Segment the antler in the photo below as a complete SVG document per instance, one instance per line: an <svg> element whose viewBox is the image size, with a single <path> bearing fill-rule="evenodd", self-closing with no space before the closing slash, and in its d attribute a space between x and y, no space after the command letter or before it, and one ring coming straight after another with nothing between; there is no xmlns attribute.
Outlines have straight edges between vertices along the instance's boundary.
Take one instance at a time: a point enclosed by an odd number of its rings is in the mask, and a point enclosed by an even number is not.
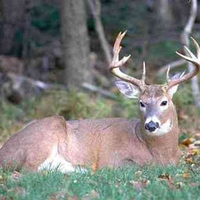
<svg viewBox="0 0 200 200"><path fill-rule="evenodd" d="M112 73L114 75L119 78L123 80L131 83L137 86L142 90L140 91L144 91L146 83L145 85L145 63L143 63L143 72L142 79L137 79L128 75L124 73L120 70L120 67L124 65L130 57L131 55L123 57L120 61L119 58L119 54L122 48L120 45L122 40L126 33L126 31L123 33L119 33L114 44L113 51L113 58L110 65L110 70Z"/></svg>
<svg viewBox="0 0 200 200"><path fill-rule="evenodd" d="M197 56L196 56L185 46L184 45L185 50L188 55L188 56L183 55L178 52L176 52L179 56L188 61L194 64L195 67L194 70L184 75L177 79L171 80L169 78L169 73L170 67L168 68L167 75L167 82L168 88L170 88L174 86L190 79L197 75L199 71L200 67L200 48L198 44L195 39L191 37L191 38L193 42L197 52Z"/></svg>

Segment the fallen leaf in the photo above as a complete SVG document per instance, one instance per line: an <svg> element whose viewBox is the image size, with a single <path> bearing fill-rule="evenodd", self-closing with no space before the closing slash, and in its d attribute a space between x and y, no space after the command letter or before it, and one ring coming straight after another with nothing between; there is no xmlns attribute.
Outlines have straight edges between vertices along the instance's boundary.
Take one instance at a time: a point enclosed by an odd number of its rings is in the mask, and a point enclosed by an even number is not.
<svg viewBox="0 0 200 200"><path fill-rule="evenodd" d="M185 173L182 174L182 177L185 178L190 178L190 174L185 172Z"/></svg>
<svg viewBox="0 0 200 200"><path fill-rule="evenodd" d="M170 175L166 174L162 174L158 176L158 179L163 180L170 180L170 178L171 180Z"/></svg>
<svg viewBox="0 0 200 200"><path fill-rule="evenodd" d="M181 144L188 147L191 143L192 145L192 142L190 138L187 138L183 140L182 139Z"/></svg>
<svg viewBox="0 0 200 200"><path fill-rule="evenodd" d="M193 164L194 162L192 157L186 157L185 160L185 162L189 164Z"/></svg>
<svg viewBox="0 0 200 200"><path fill-rule="evenodd" d="M180 188L179 185L173 183L173 181L170 175L168 174L162 174L158 176L158 179L162 181L166 181L168 184L169 188L174 189L179 189Z"/></svg>

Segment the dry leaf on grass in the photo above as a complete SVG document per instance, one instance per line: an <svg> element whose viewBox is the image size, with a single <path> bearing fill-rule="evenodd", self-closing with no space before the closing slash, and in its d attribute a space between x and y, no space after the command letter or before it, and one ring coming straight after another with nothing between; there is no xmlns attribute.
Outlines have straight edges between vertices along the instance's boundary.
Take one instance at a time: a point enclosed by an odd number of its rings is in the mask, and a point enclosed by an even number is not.
<svg viewBox="0 0 200 200"><path fill-rule="evenodd" d="M170 175L166 174L162 174L158 176L158 180L162 181L166 181L169 187L169 188L174 189L179 189L181 185L179 184L175 184L173 181L173 180Z"/></svg>
<svg viewBox="0 0 200 200"><path fill-rule="evenodd" d="M190 178L190 173L185 172L185 173L182 174L182 177L185 178Z"/></svg>
<svg viewBox="0 0 200 200"><path fill-rule="evenodd" d="M185 162L189 164L193 164L194 162L193 158L191 157L187 157L183 160L185 160Z"/></svg>
<svg viewBox="0 0 200 200"><path fill-rule="evenodd" d="M183 145L187 147L191 144L192 144L192 142L191 138L187 138L183 140L182 140L180 144Z"/></svg>

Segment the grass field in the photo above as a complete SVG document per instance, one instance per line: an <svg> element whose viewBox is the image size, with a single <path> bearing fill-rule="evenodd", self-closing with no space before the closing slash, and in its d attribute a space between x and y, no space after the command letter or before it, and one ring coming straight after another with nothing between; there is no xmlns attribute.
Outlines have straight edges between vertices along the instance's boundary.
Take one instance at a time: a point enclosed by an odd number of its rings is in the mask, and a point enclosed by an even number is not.
<svg viewBox="0 0 200 200"><path fill-rule="evenodd" d="M200 168L195 165L190 165L181 164L176 167L172 166L164 167L147 166L143 168L136 166L128 166L118 170L106 169L100 170L95 173L87 172L83 174L77 173L69 175L64 175L54 171L54 172L28 173L24 173L20 174L16 172L13 173L9 172L0 172L0 199L10 199L39 200L49 199L53 200L60 199L67 199L71 200L82 199L86 200L93 199L101 199L110 200L114 199L118 200L139 199L155 199L159 200L170 199L168 200L174 199L181 200L179 199L192 200L199 199L200 189Z"/></svg>
<svg viewBox="0 0 200 200"><path fill-rule="evenodd" d="M183 157L178 166L168 166L164 167L158 166L147 166L143 167L135 166L127 166L123 168L115 170L111 169L104 169L94 172L89 170L83 174L79 173L74 173L65 175L55 171L45 171L38 173L18 172L0 171L0 200L47 200L65 199L74 200L80 199L87 200L93 199L118 200L138 199L177 200L183 199L188 200L200 200L200 150L199 146L200 142L200 135L198 131L198 124L199 114L192 105L190 95L184 87L182 91L182 98L179 94L175 99L178 111L183 111L180 117L181 132L186 134L180 135L180 145L183 151ZM0 142L3 143L12 133L16 131L29 121L35 118L40 118L55 114L62 114L66 119L87 118L97 118L115 116L133 117L137 115L136 102L133 102L119 99L119 105L108 100L92 97L85 94L73 92L69 93L61 92L47 94L41 98L29 100L18 106L14 106L6 102L1 103L0 128Z"/></svg>

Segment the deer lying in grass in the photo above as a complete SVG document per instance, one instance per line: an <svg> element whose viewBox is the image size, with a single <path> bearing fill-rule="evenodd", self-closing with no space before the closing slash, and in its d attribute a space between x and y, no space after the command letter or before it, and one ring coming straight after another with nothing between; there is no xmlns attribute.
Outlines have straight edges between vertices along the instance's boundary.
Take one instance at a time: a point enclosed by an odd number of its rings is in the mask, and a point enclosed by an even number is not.
<svg viewBox="0 0 200 200"><path fill-rule="evenodd" d="M200 63L199 57L200 53L200 48L196 41L192 39L197 50L197 58L191 51L185 47L188 54L188 57L178 53L177 54L186 60L193 63L195 67L193 71L186 74L177 75L170 79L168 69L167 76L167 83L162 85L145 85L145 64L143 68L143 75L141 80L135 78L127 75L120 71L120 67L127 62L130 56L125 57L119 61L119 53L121 49L120 43L125 34L120 33L115 42L113 50L114 55L110 67L111 72L121 80L116 81L116 84L119 89L126 97L131 98L137 97L140 110L140 119L132 119L114 118L94 120L89 119L85 120L65 121L61 116L54 116L34 121L12 136L4 145L0 151L0 165L4 167L13 167L17 169L23 168L27 170L38 171L44 169L58 169L63 172L71 172L75 170L76 166L90 166L93 170L107 166L116 167L121 166L127 163L135 163L142 165L149 163L166 164L176 164L179 160L181 153L178 146L178 138L179 130L176 110L172 100L172 96L177 90L178 84L190 79L198 74Z"/></svg>

